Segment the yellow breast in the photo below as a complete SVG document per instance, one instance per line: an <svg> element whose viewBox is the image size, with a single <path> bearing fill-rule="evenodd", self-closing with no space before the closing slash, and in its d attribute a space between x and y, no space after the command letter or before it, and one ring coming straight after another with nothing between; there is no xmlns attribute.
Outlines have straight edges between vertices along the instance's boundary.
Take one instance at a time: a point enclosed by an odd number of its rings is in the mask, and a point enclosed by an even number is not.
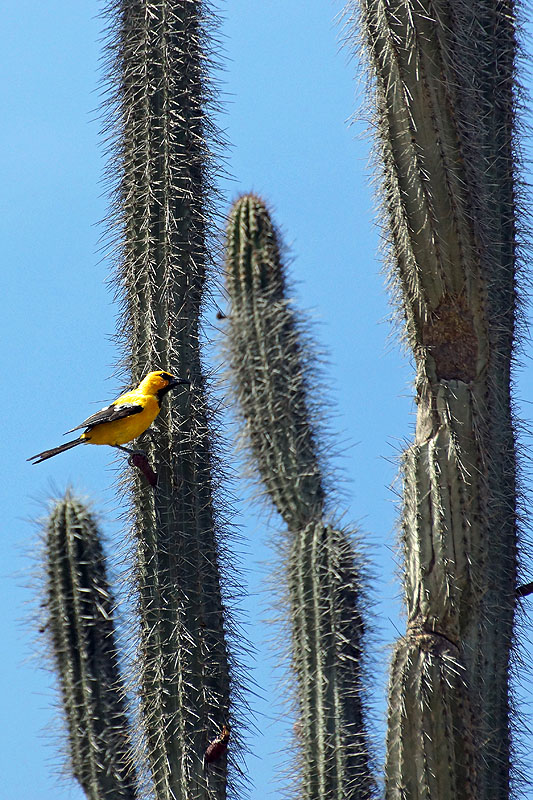
<svg viewBox="0 0 533 800"><path fill-rule="evenodd" d="M147 429L158 415L160 408L156 396L144 396L142 403L144 407L143 411L121 419L97 424L86 433L82 434L81 438L85 439L92 444L121 445L129 442L136 438ZM137 402L139 398L128 397L128 401ZM126 395L122 400L126 400Z"/></svg>

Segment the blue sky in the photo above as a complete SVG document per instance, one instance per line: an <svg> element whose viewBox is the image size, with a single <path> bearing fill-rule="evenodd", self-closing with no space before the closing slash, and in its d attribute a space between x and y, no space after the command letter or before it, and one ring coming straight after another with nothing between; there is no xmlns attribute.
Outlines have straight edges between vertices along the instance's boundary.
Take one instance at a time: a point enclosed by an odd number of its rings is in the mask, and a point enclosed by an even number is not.
<svg viewBox="0 0 533 800"><path fill-rule="evenodd" d="M93 501L113 548L120 539L112 453L105 448L80 448L36 467L25 462L29 455L60 442L62 433L115 396L118 386L112 375L118 354L113 343L116 309L106 283L111 269L98 250L107 203L101 180L104 166L98 119L100 70L101 4L60 0L45 5L32 0L4 0L3 77L1 84L2 214L4 310L0 320L4 345L4 471L0 494L3 515L0 584L3 611L2 650L2 744L0 748L0 799L78 800L83 794L74 784L58 779L59 758L54 733L55 721L50 677L36 666L27 619L35 595L32 588L37 536L35 524L48 497L70 485ZM315 336L330 356L325 375L333 405L328 400L323 410L338 441L336 465L343 470L346 519L358 525L375 572L374 601L375 724L383 732L383 700L390 643L403 626L398 616L400 592L395 545L396 497L391 487L396 475L398 454L413 431L412 366L397 344L381 263L369 164L369 144L353 62L339 44L340 28L333 22L342 4L310 0L221 1L225 69L221 77L225 112L218 120L230 143L227 167L233 178L220 184L228 205L239 192L253 190L268 200L294 257L295 302L316 320ZM278 521L247 501L249 490L237 483L237 523L244 538L239 557L249 595L242 610L248 618L247 633L259 655L249 666L264 698L253 699L259 733L250 740L249 766L254 798L279 797L275 774L283 758L283 708L273 701L279 681L267 643L273 632L263 621L269 614L266 561L272 556L267 542ZM530 423L533 379L529 346L515 384L520 413ZM211 309L205 317L215 336L217 321ZM530 696L531 681L524 677L521 691ZM227 462L240 471L234 454L228 450ZM525 752L526 771L531 771L531 752Z"/></svg>

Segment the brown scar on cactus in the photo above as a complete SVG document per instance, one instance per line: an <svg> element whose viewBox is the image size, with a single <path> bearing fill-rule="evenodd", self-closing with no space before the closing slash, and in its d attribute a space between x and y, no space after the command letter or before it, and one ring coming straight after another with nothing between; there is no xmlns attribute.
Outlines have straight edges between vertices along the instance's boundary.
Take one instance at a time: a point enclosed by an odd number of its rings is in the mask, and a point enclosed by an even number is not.
<svg viewBox="0 0 533 800"><path fill-rule="evenodd" d="M444 295L438 306L430 312L422 327L422 346L434 361L437 380L461 380L468 384L475 379L477 370L478 346L472 313L467 304L464 293L456 296Z"/></svg>

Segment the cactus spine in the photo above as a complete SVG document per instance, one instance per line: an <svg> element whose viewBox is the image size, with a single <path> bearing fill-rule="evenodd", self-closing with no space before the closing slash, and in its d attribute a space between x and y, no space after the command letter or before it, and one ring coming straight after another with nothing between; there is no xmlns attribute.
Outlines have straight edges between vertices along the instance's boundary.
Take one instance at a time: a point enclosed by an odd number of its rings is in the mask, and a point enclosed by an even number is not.
<svg viewBox="0 0 533 800"><path fill-rule="evenodd" d="M405 580L408 624L406 636L397 644L391 674L387 766L387 797L494 800L508 797L510 769L509 669L515 599L517 524L514 432L510 396L510 372L514 336L516 243L514 118L516 50L513 3L458 0L360 0L360 23L375 82L376 121L383 172L382 197L390 235L391 262L406 321L407 339L415 357L418 412L415 440L403 457Z"/></svg>
<svg viewBox="0 0 533 800"><path fill-rule="evenodd" d="M45 629L50 638L54 662L61 692L63 711L67 726L71 771L82 787L89 800L133 800L137 799L135 771L131 759L129 728L115 642L114 603L108 582L99 531L88 509L68 492L54 507L46 523L45 546L47 576L45 600L46 621Z"/></svg>
<svg viewBox="0 0 533 800"><path fill-rule="evenodd" d="M352 542L346 533L326 521L326 495L317 440L313 425L316 410L309 402L307 390L312 386L312 376L300 327L286 297L286 282L278 237L263 201L254 195L243 195L232 208L227 227L226 279L231 304L228 338L228 358L252 457L271 498L288 527L282 548L287 582L286 590L292 633L292 670L295 676L299 713L297 721L298 796L308 800L370 797L372 792L367 739L362 704L361 648L364 634L361 583Z"/></svg>
<svg viewBox="0 0 533 800"><path fill-rule="evenodd" d="M213 458L198 339L199 316L210 257L206 242L212 172L209 143L214 131L205 110L209 99L207 29L212 17L207 3L188 0L122 0L114 5L109 50L113 93L110 123L116 130L113 152L119 186L112 215L113 228L118 231L118 292L124 308L121 340L126 354L125 365L133 381L138 381L147 370L159 367L192 379L191 391L174 392L144 443L159 476L156 490L142 484L138 477L131 479L134 531L138 541L136 576L141 624L140 667L140 693L148 756L157 800L219 800L226 796L226 755L206 771L202 761L207 744L229 723L231 685L219 572L220 553L211 474Z"/></svg>

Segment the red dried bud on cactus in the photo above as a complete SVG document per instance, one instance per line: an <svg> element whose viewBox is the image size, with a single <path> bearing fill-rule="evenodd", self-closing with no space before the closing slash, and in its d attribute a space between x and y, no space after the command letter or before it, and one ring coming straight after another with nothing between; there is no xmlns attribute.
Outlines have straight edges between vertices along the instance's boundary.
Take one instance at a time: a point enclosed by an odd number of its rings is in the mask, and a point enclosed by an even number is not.
<svg viewBox="0 0 533 800"><path fill-rule="evenodd" d="M230 728L224 725L221 732L218 737L213 740L208 746L204 755L204 765L218 760L226 750L228 745L230 734Z"/></svg>
<svg viewBox="0 0 533 800"><path fill-rule="evenodd" d="M142 453L134 453L129 457L128 462L140 470L150 486L155 487L157 483L157 476L150 465L146 456Z"/></svg>

